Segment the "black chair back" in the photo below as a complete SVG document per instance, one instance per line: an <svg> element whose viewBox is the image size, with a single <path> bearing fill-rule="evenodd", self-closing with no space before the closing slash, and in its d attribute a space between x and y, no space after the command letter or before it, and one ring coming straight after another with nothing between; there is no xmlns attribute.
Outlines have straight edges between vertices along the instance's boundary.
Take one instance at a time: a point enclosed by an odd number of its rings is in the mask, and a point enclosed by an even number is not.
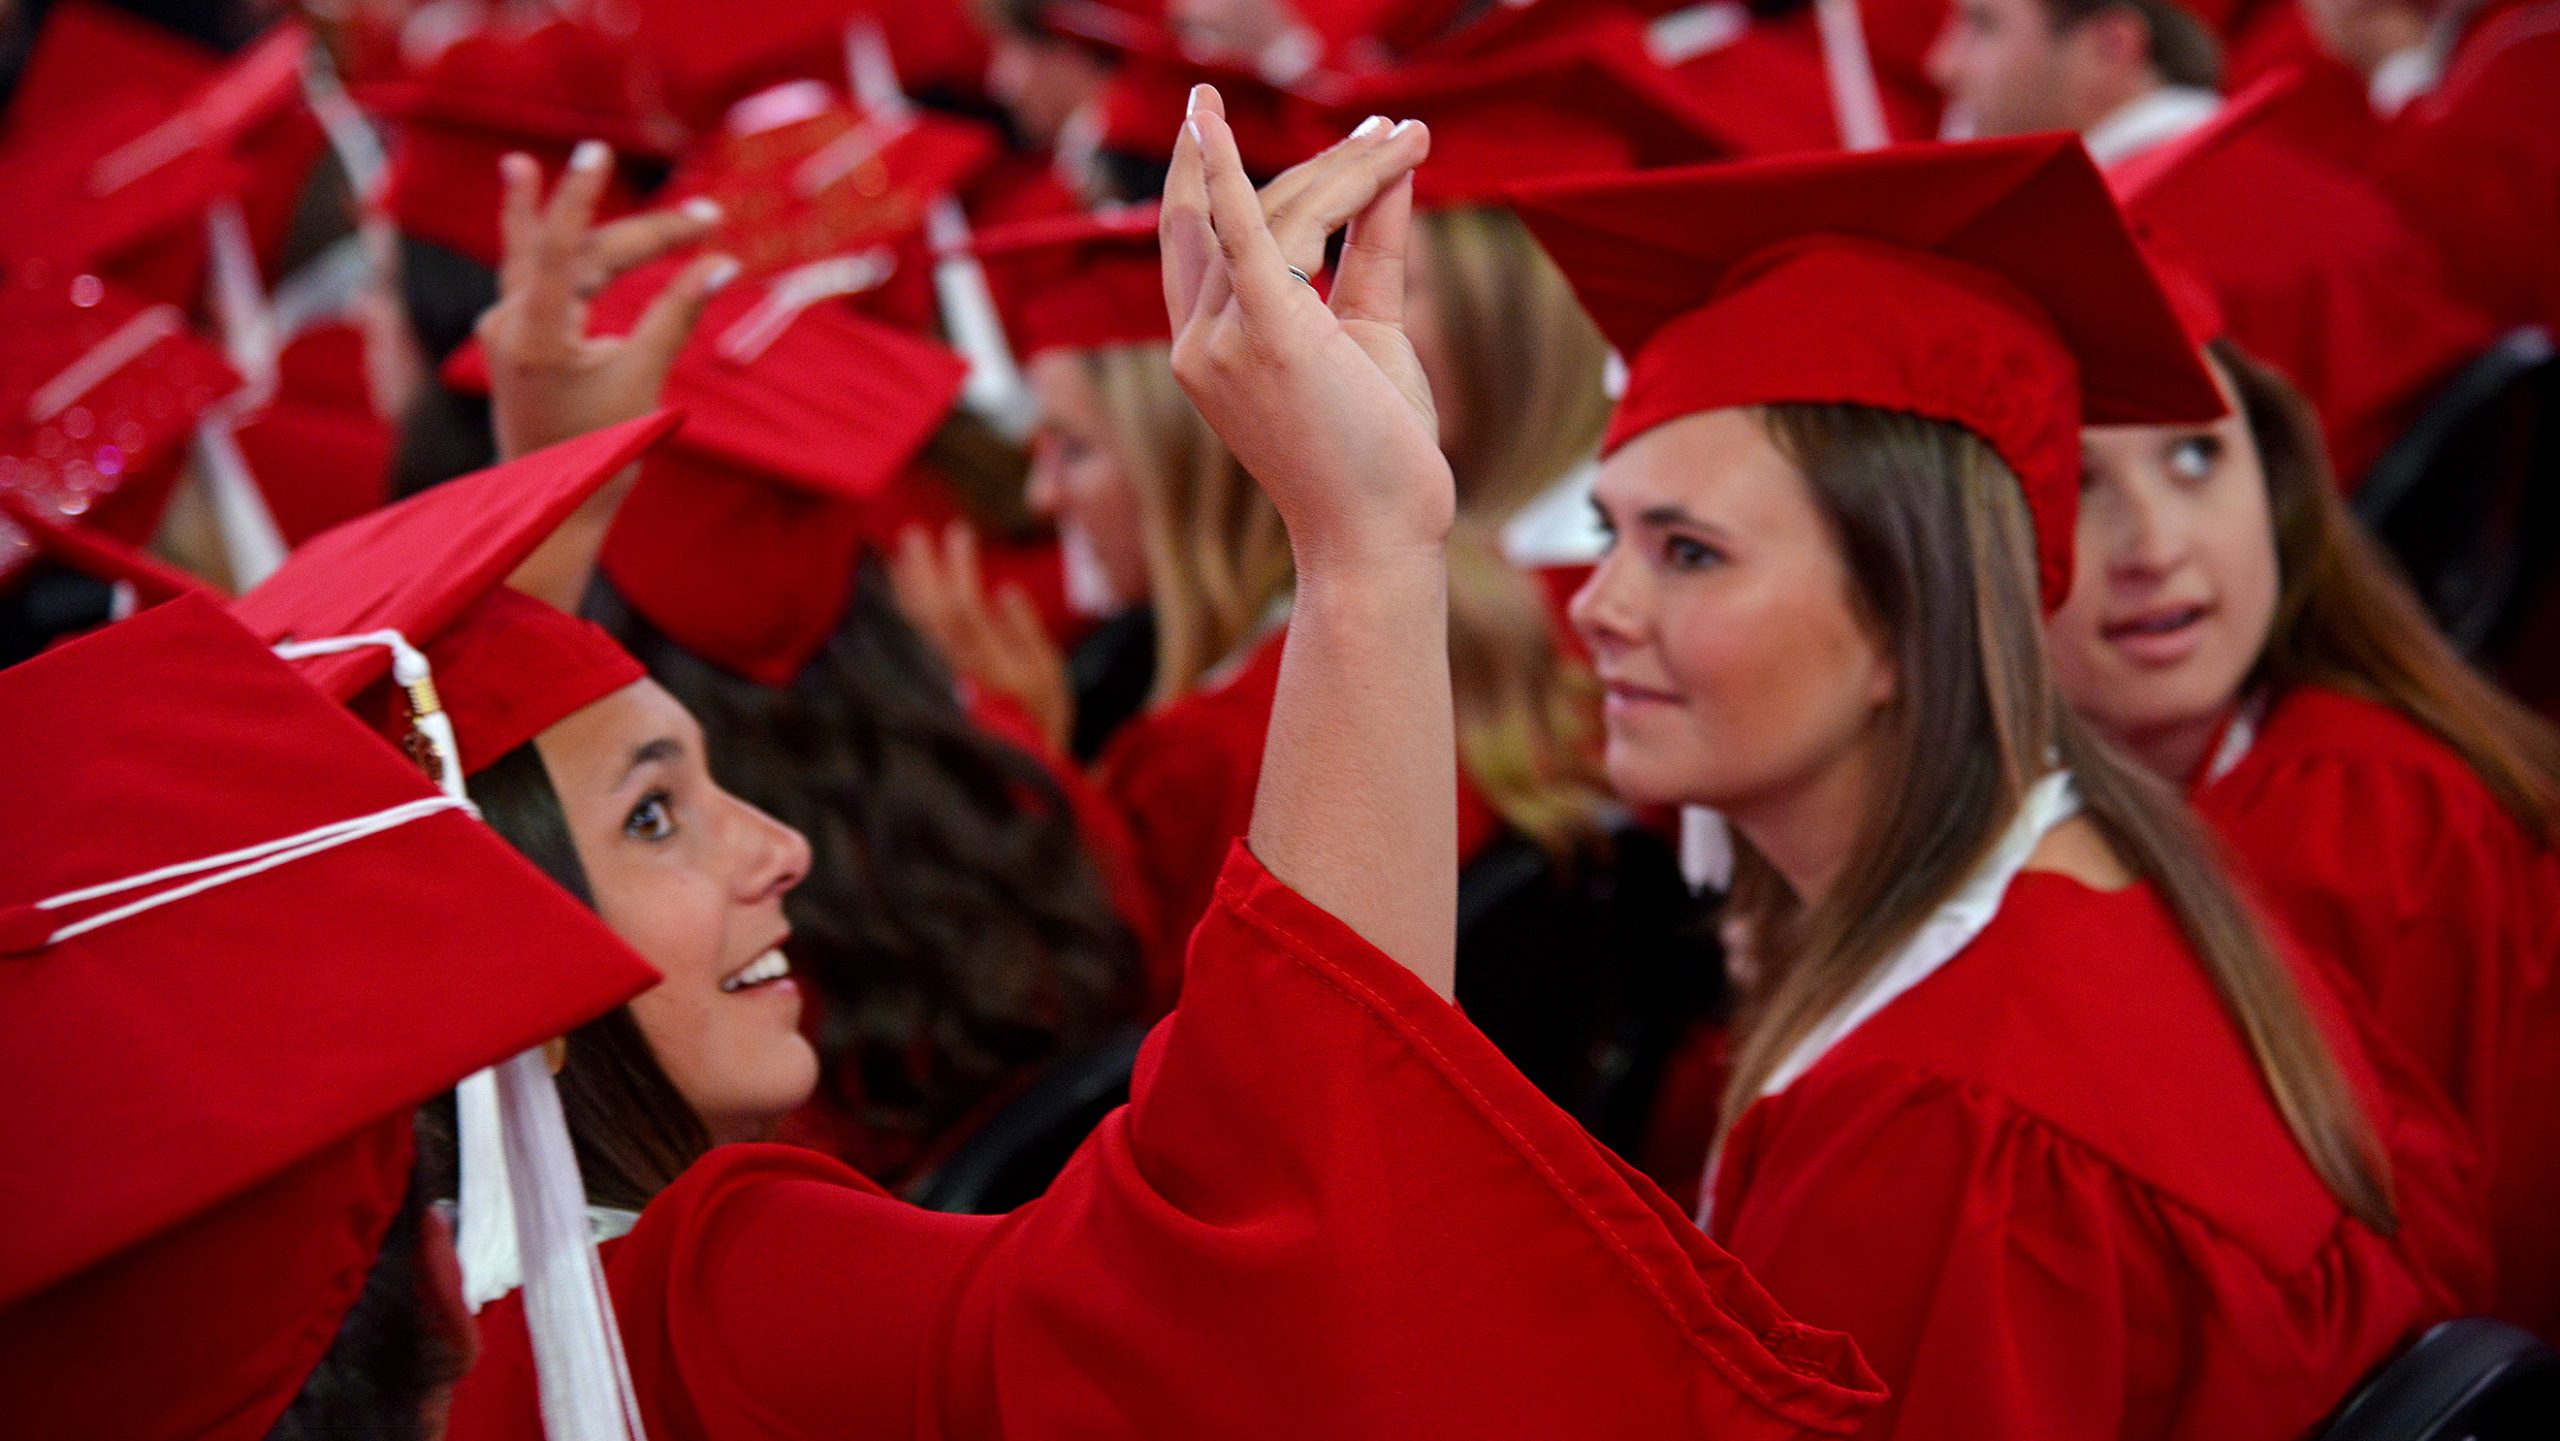
<svg viewBox="0 0 2560 1441"><path fill-rule="evenodd" d="M1146 1030L1133 1024L1116 1030L1092 1047L1054 1063L935 1165L905 1187L906 1199L932 1210L969 1214L997 1214L1014 1209L1043 1193L1074 1151L1110 1111L1128 1101L1133 1069Z"/></svg>
<svg viewBox="0 0 2560 1441"><path fill-rule="evenodd" d="M2560 1434L2560 1355L2526 1331L2488 1318L2464 1318L2439 1324L2370 1377L2317 1435L2316 1441L2546 1441Z"/></svg>
<svg viewBox="0 0 2560 1441"><path fill-rule="evenodd" d="M2458 650L2495 668L2560 552L2560 429L2553 406L2560 397L2560 369L2550 337L2537 328L2513 331L2450 380L2416 423L2371 469L2352 501L2357 514L2395 557Z"/></svg>

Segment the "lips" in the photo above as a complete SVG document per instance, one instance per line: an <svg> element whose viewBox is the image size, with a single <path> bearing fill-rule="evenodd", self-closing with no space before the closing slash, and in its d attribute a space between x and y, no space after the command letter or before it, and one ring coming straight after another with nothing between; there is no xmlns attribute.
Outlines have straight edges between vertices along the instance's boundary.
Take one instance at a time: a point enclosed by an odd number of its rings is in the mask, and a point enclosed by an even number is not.
<svg viewBox="0 0 2560 1441"><path fill-rule="evenodd" d="M789 962L777 945L767 950L744 966L733 972L719 983L721 991L735 994L786 981L790 974Z"/></svg>
<svg viewBox="0 0 2560 1441"><path fill-rule="evenodd" d="M1608 705L1613 708L1636 705L1677 703L1680 698L1675 693L1634 683L1623 679L1603 676L1602 679Z"/></svg>
<svg viewBox="0 0 2560 1441"><path fill-rule="evenodd" d="M2214 612L2207 603L2156 607L2101 625L2101 637L2140 665L2159 666L2174 664L2192 655L2201 643L2201 623Z"/></svg>

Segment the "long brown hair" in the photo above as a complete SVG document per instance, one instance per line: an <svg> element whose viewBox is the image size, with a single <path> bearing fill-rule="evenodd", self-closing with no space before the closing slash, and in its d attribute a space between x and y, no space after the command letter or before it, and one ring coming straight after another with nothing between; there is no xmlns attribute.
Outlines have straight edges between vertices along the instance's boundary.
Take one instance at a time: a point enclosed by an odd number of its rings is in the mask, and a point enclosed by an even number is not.
<svg viewBox="0 0 2560 1441"><path fill-rule="evenodd" d="M1275 508L1174 383L1165 344L1110 347L1084 355L1114 447L1139 491L1159 648L1153 703L1161 705L1193 690L1216 665L1248 642L1293 582L1291 555ZM1490 525L1469 520L1453 539L1448 615L1460 756L1470 780L1504 822L1560 858L1600 838L1608 799L1590 739L1596 729L1597 686L1561 653L1536 582L1502 560Z"/></svg>
<svg viewBox="0 0 2560 1441"><path fill-rule="evenodd" d="M708 1130L659 1063L627 1005L571 1031L557 1086L589 1203L637 1211L712 1147ZM469 778L469 794L492 829L560 886L592 910L593 897L550 775L533 743L527 742ZM422 1139L449 1144L449 1124L440 1105L433 1128L422 1127Z"/></svg>
<svg viewBox="0 0 2560 1441"><path fill-rule="evenodd" d="M1603 382L1608 346L1555 265L1512 211L1481 208L1429 211L1415 218L1428 250L1428 276L1449 359L1460 428L1447 445L1461 512L1497 526L1595 454L1612 408Z"/></svg>
<svg viewBox="0 0 2560 1441"><path fill-rule="evenodd" d="M1816 906L1798 908L1765 860L1740 839L1736 913L1750 928L1763 982L1741 1036L1723 1120L1730 1128L1788 1051L1863 984L1963 881L2014 815L2031 783L2058 764L2073 773L2085 814L2126 867L2156 888L2244 1036L2278 1107L2313 1168L2348 1211L2379 1232L2394 1227L2386 1163L2372 1130L2286 970L2215 860L2212 844L2174 795L2085 727L2060 699L2043 648L2032 528L2015 475L1983 441L1956 425L1858 405L1777 405L1762 412L1772 438L1805 475L1857 578L1856 602L1897 665L1899 694L1883 715L1885 762L1848 869Z"/></svg>
<svg viewBox="0 0 2560 1441"><path fill-rule="evenodd" d="M2467 663L2448 643L2386 554L2355 519L2338 493L2319 427L2308 403L2284 378L2228 342L2217 342L2209 352L2232 382L2265 472L2280 578L2275 616L2253 680L2277 692L2307 684L2348 693L2394 709L2453 749L2519 824L2547 845L2560 840L2560 732Z"/></svg>

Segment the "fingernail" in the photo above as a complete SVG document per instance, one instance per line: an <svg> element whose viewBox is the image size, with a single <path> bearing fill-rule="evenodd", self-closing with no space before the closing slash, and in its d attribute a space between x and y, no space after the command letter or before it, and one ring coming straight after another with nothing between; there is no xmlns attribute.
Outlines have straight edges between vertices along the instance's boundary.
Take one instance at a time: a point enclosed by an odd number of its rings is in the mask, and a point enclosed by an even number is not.
<svg viewBox="0 0 2560 1441"><path fill-rule="evenodd" d="M683 202L679 210L686 218L705 225L719 223L724 213L718 202L706 196L695 196Z"/></svg>
<svg viewBox="0 0 2560 1441"><path fill-rule="evenodd" d="M1360 123L1351 133L1351 137L1356 139L1365 138L1375 134L1389 125L1388 119L1381 115L1372 115Z"/></svg>
<svg viewBox="0 0 2560 1441"><path fill-rule="evenodd" d="M1184 128L1191 141L1196 145L1206 146L1197 119L1186 119Z"/></svg>
<svg viewBox="0 0 2560 1441"><path fill-rule="evenodd" d="M1420 125L1419 120L1405 119L1395 123L1390 133L1391 138L1400 138Z"/></svg>
<svg viewBox="0 0 2560 1441"><path fill-rule="evenodd" d="M591 171L603 167L611 157L609 147L600 140L589 139L580 142L573 151L570 163L571 169L579 171Z"/></svg>
<svg viewBox="0 0 2560 1441"><path fill-rule="evenodd" d="M1207 83L1194 84L1188 93L1186 108L1186 115L1197 111L1202 107L1203 97L1211 88Z"/></svg>
<svg viewBox="0 0 2560 1441"><path fill-rule="evenodd" d="M736 279L742 271L742 264L734 258L723 256L715 262L705 277L703 289L706 295L716 293Z"/></svg>

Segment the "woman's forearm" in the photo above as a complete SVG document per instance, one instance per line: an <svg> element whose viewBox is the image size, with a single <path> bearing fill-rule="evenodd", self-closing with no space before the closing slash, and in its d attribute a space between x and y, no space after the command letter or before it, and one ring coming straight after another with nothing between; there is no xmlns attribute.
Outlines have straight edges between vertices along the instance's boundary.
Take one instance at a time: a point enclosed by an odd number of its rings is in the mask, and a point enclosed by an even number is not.
<svg viewBox="0 0 2560 1441"><path fill-rule="evenodd" d="M1359 560L1312 560L1302 567L1275 699L1249 838L1258 859L1281 879L1412 970L1444 997L1452 993L1457 859L1455 737L1446 643L1446 553L1435 548Z"/></svg>

